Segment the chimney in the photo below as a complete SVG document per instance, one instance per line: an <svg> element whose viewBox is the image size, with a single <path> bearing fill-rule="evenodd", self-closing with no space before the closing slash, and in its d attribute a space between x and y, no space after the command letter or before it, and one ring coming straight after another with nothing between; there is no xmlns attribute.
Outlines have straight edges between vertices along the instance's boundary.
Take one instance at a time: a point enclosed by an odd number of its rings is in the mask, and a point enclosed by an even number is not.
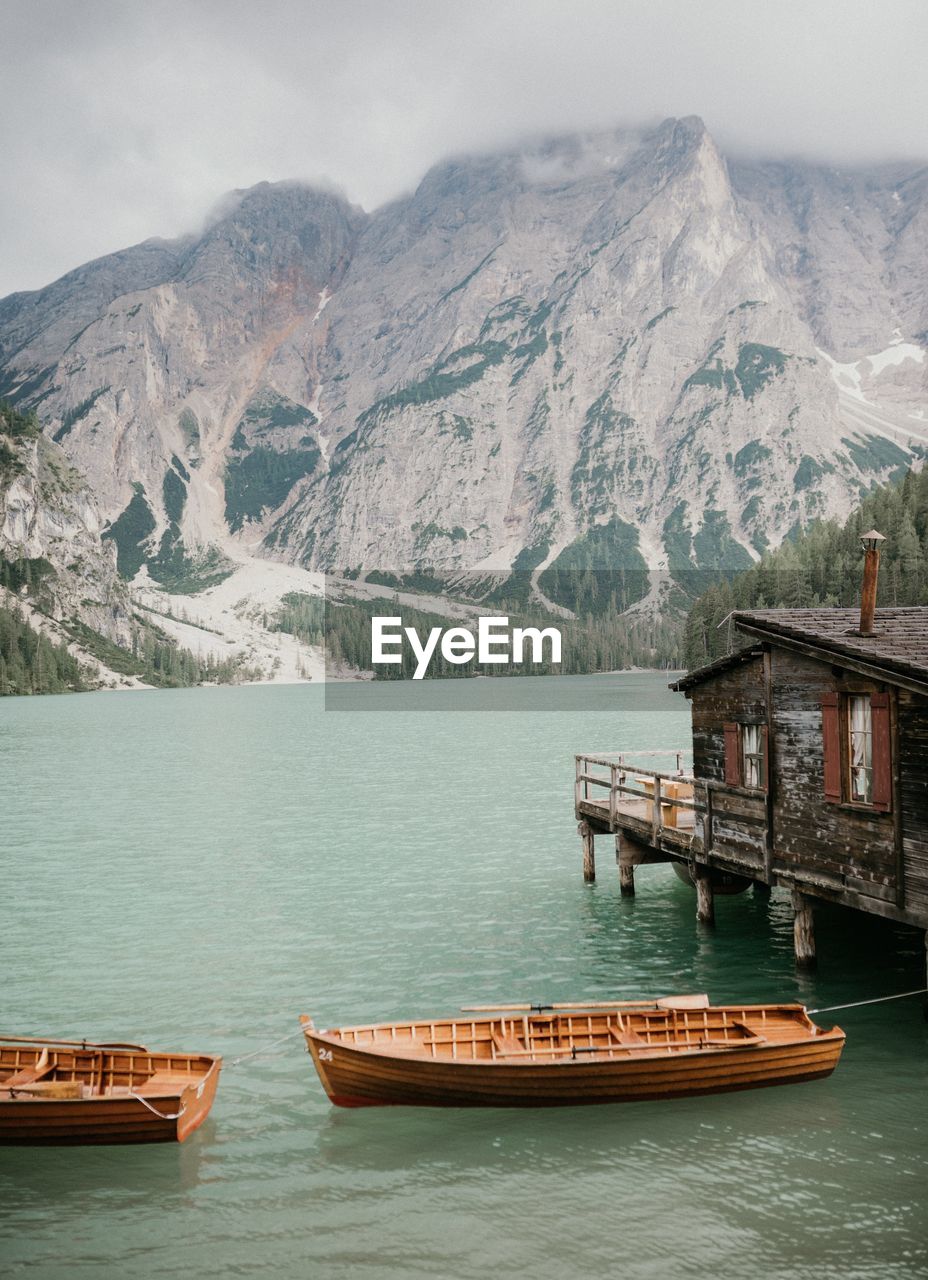
<svg viewBox="0 0 928 1280"><path fill-rule="evenodd" d="M864 571L861 598L859 634L863 636L872 636L873 628L877 594L878 576L882 544L886 538L875 529L861 535L861 543L865 553Z"/></svg>

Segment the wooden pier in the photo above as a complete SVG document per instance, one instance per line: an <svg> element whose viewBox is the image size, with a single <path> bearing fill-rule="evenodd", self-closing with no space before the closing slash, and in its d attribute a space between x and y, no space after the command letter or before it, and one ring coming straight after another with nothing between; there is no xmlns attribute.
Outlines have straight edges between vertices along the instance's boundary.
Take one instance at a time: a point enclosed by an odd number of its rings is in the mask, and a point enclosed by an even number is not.
<svg viewBox="0 0 928 1280"><path fill-rule="evenodd" d="M800 967L815 965L814 904L821 899L928 930L928 608L879 609L868 631L858 624L856 611L843 609L772 610L732 615L747 645L672 684L692 702L692 769L683 769L684 751L649 753L673 757L674 769L658 770L637 765L641 754L575 756L575 812L582 841L584 878L595 879L595 836L613 835L622 894L633 894L635 866L669 861L695 886L698 920L712 924L715 893L741 891L753 883L761 894L776 885L790 890L795 916L795 959Z"/></svg>
<svg viewBox="0 0 928 1280"><path fill-rule="evenodd" d="M674 756L678 767L670 773L632 765L624 754L616 756L583 754L576 756L575 809L584 850L584 878L595 880L595 835L613 833L622 894L634 895L634 867L655 862L676 862L685 868L697 891L700 918L711 923L714 892L745 888L765 870L766 839L764 807L745 789L712 781L699 781L681 767L685 751L675 749L637 754Z"/></svg>

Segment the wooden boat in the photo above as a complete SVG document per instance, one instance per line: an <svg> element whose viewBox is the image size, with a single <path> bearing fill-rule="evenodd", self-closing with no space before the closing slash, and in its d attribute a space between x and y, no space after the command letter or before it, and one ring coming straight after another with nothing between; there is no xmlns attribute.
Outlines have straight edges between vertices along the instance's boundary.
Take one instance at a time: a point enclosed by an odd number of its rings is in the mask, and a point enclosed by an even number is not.
<svg viewBox="0 0 928 1280"><path fill-rule="evenodd" d="M151 1051L140 1045L9 1038L0 1039L0 1144L50 1144L182 1142L205 1120L213 1101L221 1065L220 1057L182 1053Z"/></svg>
<svg viewBox="0 0 928 1280"><path fill-rule="evenodd" d="M461 1011L471 1016L397 1022L317 1030L309 1017L301 1017L307 1047L330 1101L346 1107L391 1104L442 1106L550 1106L664 1099L815 1080L829 1075L837 1064L846 1038L839 1028L821 1031L799 1004L711 1006L706 995L637 1002L541 1006L475 1006Z"/></svg>

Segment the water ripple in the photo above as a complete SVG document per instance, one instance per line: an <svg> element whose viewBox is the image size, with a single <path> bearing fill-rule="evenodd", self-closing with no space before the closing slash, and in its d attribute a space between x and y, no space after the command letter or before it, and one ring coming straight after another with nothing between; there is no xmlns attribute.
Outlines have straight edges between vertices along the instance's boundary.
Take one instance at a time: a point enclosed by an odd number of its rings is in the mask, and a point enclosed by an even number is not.
<svg viewBox="0 0 928 1280"><path fill-rule="evenodd" d="M692 893L662 866L639 869L637 898L623 901L605 840L597 884L582 885L572 803L572 752L663 747L687 740L687 708L653 675L579 681L573 709L534 713L544 689L536 682L506 681L505 699L524 708L503 716L396 710L398 691L378 690L379 712L322 713L321 691L300 687L0 701L0 775L3 779L5 1026L19 1031L129 1038L223 1053L228 1061L288 1033L305 1010L324 1024L443 1011L471 1002L619 997L706 988L718 999L794 999L821 1006L921 985L922 940L914 931L826 907L818 913L820 972L801 977L793 970L788 899L722 898L715 932L695 927ZM297 1039L224 1072L212 1119L184 1147L3 1151L0 1155L0 1248L5 1274L35 1277L364 1277L469 1277L480 1271L555 1278L621 1274L625 1280L666 1280L666 1276L777 1280L904 1280L926 1274L926 1028L916 1001L841 1013L850 1043L834 1078L802 1088L660 1104L547 1112L337 1111L329 1106ZM487 682L461 682L461 705L488 699Z"/></svg>

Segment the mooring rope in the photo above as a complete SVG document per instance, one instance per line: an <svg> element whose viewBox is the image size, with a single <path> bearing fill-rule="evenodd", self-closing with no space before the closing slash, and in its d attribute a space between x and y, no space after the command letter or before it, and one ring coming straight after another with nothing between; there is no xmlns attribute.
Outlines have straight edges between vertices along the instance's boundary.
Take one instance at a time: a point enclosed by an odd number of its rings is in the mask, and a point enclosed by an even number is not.
<svg viewBox="0 0 928 1280"><path fill-rule="evenodd" d="M928 993L928 987L917 990L844 1004L808 1010L806 1011L809 1015L825 1013L895 1000Z"/></svg>
<svg viewBox="0 0 928 1280"><path fill-rule="evenodd" d="M166 1121L172 1121L181 1118L185 1113L186 1109L186 1105L182 1106L179 1112L171 1114L165 1114L161 1112L143 1097L135 1093L130 1092L130 1096L140 1102L150 1111L161 1120Z"/></svg>
<svg viewBox="0 0 928 1280"><path fill-rule="evenodd" d="M303 1026L301 1025L298 1029L269 1043L254 1051L240 1056L233 1060L227 1065L230 1067L235 1067L243 1062L259 1056L265 1053L269 1050L299 1035L303 1035Z"/></svg>

